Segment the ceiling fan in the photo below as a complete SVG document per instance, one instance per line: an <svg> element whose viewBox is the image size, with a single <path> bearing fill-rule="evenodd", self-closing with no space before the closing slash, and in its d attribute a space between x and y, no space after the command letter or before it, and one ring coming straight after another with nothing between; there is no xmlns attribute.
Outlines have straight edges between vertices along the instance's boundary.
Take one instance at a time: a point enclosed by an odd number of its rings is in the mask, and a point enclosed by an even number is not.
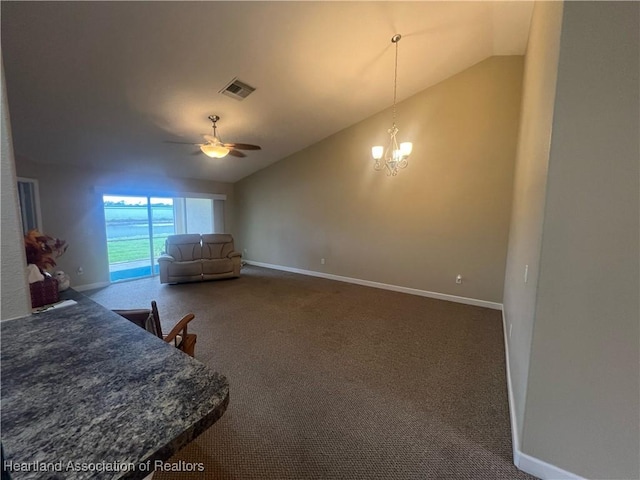
<svg viewBox="0 0 640 480"><path fill-rule="evenodd" d="M198 154L201 152L212 158L223 158L228 154L237 157L246 157L246 154L239 150L261 150L261 146L243 143L223 143L217 133L217 127L216 123L221 119L218 115L211 115L207 118L212 122L212 135L205 134L203 136L206 141L205 143L200 143L178 142L169 141L166 143L171 143L195 145L200 146L200 150L193 153Z"/></svg>

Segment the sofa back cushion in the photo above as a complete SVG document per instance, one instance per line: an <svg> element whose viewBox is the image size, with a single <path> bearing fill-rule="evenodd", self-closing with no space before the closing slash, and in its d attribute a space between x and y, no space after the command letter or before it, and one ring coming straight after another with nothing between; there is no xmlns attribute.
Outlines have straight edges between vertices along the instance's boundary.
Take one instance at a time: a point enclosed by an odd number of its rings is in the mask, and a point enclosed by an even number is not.
<svg viewBox="0 0 640 480"><path fill-rule="evenodd" d="M201 234L182 234L180 235L170 235L166 241L166 253L174 257L176 261L190 261L202 259Z"/></svg>
<svg viewBox="0 0 640 480"><path fill-rule="evenodd" d="M215 259L226 258L228 254L234 251L233 237L229 234L202 234L202 258L207 259Z"/></svg>

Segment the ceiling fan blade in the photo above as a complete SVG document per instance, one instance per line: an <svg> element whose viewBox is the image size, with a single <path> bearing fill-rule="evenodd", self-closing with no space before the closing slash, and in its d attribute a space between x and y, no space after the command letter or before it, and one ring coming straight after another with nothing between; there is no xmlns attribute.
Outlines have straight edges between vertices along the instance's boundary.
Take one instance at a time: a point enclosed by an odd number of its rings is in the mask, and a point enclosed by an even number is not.
<svg viewBox="0 0 640 480"><path fill-rule="evenodd" d="M202 151L200 150L196 150L192 152L189 154L194 156L202 154Z"/></svg>
<svg viewBox="0 0 640 480"><path fill-rule="evenodd" d="M261 147L256 145L240 143L224 143L224 146L230 148L244 150L261 150Z"/></svg>
<svg viewBox="0 0 640 480"><path fill-rule="evenodd" d="M163 143L175 144L194 145L202 145L199 143L188 142L172 141L168 140L164 140Z"/></svg>
<svg viewBox="0 0 640 480"><path fill-rule="evenodd" d="M234 149L230 149L228 154L237 157L246 157L246 153L245 155L244 153Z"/></svg>

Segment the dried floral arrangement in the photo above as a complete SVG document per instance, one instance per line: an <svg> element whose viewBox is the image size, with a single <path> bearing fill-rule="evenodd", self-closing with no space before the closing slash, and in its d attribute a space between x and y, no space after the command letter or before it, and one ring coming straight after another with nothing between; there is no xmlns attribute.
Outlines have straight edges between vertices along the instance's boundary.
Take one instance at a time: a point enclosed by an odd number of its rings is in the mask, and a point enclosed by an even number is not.
<svg viewBox="0 0 640 480"><path fill-rule="evenodd" d="M66 241L62 240L43 234L36 229L28 231L24 238L26 253L27 263L36 265L43 272L52 267L56 266L55 259L64 254L68 246Z"/></svg>

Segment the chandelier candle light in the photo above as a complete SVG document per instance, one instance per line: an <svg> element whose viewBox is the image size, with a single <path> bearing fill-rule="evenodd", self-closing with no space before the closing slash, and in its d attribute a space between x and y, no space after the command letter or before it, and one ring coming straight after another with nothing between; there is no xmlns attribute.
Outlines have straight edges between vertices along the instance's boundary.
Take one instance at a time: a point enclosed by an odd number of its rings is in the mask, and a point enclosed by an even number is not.
<svg viewBox="0 0 640 480"><path fill-rule="evenodd" d="M396 117L396 103L397 81L398 57L398 43L401 38L401 34L395 34L390 41L395 45L395 66L394 85L393 108L393 121L392 128L388 130L390 136L390 140L386 150L381 146L376 146L372 147L372 155L375 161L374 168L377 172L386 168L388 176L396 176L399 170L408 166L408 158L412 151L412 142L403 142L398 146L396 136L398 132L395 121Z"/></svg>

